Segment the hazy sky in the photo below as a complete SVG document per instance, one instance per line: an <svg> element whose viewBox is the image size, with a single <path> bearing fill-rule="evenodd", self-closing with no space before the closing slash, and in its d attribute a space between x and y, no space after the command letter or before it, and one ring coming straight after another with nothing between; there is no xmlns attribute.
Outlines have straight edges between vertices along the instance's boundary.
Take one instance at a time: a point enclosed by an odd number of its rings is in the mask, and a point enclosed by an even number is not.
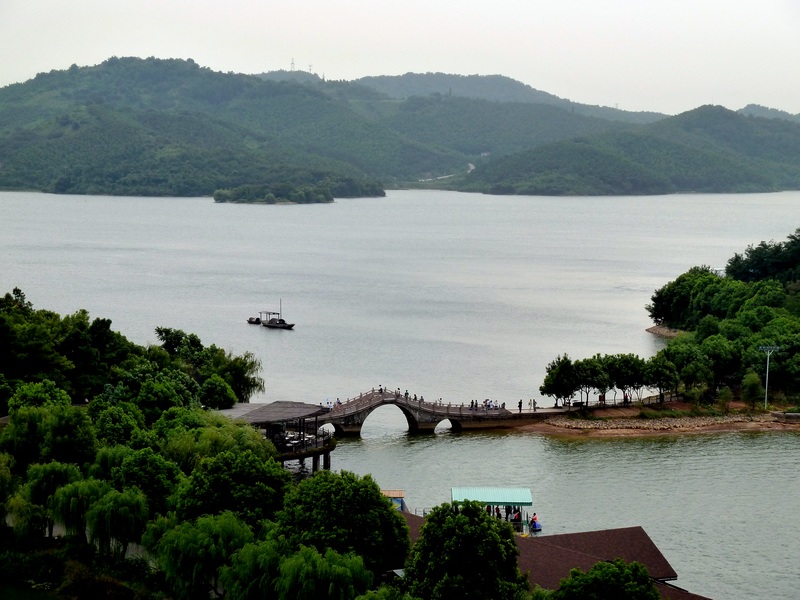
<svg viewBox="0 0 800 600"><path fill-rule="evenodd" d="M190 58L212 70L254 73L282 69L310 70L329 79L352 79L368 75L432 72L506 75L546 92L583 103L676 114L704 104L719 104L735 110L751 102L800 114L800 0L401 0L19 0L0 0L0 86L28 80L39 72L98 64L111 56Z"/></svg>

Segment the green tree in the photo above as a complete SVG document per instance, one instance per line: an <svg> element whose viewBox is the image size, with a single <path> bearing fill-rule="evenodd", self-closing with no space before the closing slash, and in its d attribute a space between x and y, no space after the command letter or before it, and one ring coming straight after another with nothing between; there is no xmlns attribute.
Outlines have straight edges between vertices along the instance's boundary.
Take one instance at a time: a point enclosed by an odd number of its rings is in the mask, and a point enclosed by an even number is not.
<svg viewBox="0 0 800 600"><path fill-rule="evenodd" d="M661 400L666 392L676 391L679 381L679 376L674 364L668 359L663 351L660 351L649 359L646 364L645 377L646 385L656 388L660 392L658 393Z"/></svg>
<svg viewBox="0 0 800 600"><path fill-rule="evenodd" d="M99 414L95 421L95 428L98 440L104 444L110 446L123 444L127 444L132 438L135 432L144 425L143 417L141 423L137 418L137 412L139 416L142 413L133 407L137 411L134 413L125 409L121 406L110 406Z"/></svg>
<svg viewBox="0 0 800 600"><path fill-rule="evenodd" d="M125 558L129 544L140 542L148 520L147 497L137 488L128 488L121 492L117 490L111 490L90 506L86 514L86 520L90 535L90 542L96 545L101 556L113 562L119 562Z"/></svg>
<svg viewBox="0 0 800 600"><path fill-rule="evenodd" d="M180 520L192 520L202 515L213 515L229 511L252 527L256 527L262 520L271 519L283 504L285 495L290 483L290 475L280 464L270 459L264 460L250 451L240 453L227 451L203 460L176 492L174 501L177 514Z"/></svg>
<svg viewBox="0 0 800 600"><path fill-rule="evenodd" d="M218 594L218 580L223 567L230 564L232 555L253 541L253 534L250 528L230 512L224 512L218 515L200 517L195 521L184 521L175 527L167 530L153 548L158 563L175 598L182 599L208 598L212 591Z"/></svg>
<svg viewBox="0 0 800 600"><path fill-rule="evenodd" d="M729 383L734 376L741 373L741 353L738 347L720 334L716 334L705 338L700 345L701 350L709 360L711 364L710 368L713 374L712 389L716 392L724 383Z"/></svg>
<svg viewBox="0 0 800 600"><path fill-rule="evenodd" d="M9 411L13 412L23 407L46 407L62 406L66 407L70 406L71 402L69 395L62 389L58 388L54 382L48 379L44 379L38 382L22 384L18 387L16 392L9 401Z"/></svg>
<svg viewBox="0 0 800 600"><path fill-rule="evenodd" d="M113 468L112 473L114 485L121 490L127 488L136 487L144 493L147 499L150 516L167 513L167 500L175 491L178 485L183 479L183 474L175 463L158 454L150 448L143 448L127 455L117 467Z"/></svg>
<svg viewBox="0 0 800 600"><path fill-rule="evenodd" d="M277 516L277 521L292 547L311 546L322 552L330 548L342 554L354 553L364 558L366 566L377 575L403 564L409 550L409 533L405 521L388 499L381 494L379 487L369 475L362 477L345 470L339 474L328 471L318 471L314 476L301 482L286 495L283 509Z"/></svg>
<svg viewBox="0 0 800 600"><path fill-rule="evenodd" d="M743 400L750 405L751 410L755 409L756 402L764 398L765 391L760 378L756 372L752 370L748 370L744 376L742 382L741 392Z"/></svg>
<svg viewBox="0 0 800 600"><path fill-rule="evenodd" d="M542 395L553 397L557 406L559 400L565 401L573 397L578 388L577 376L575 370L574 364L567 354L559 356L547 365L545 378L539 390Z"/></svg>
<svg viewBox="0 0 800 600"><path fill-rule="evenodd" d="M63 525L67 534L75 536L82 542L87 542L86 533L87 524L86 515L90 507L111 490L111 486L107 482L92 478L88 478L67 484L57 489L53 499L53 514L56 521Z"/></svg>
<svg viewBox="0 0 800 600"><path fill-rule="evenodd" d="M605 368L604 359L598 355L585 359L574 361L574 367L576 380L581 397L588 403L592 390L596 390L603 395L610 388L610 378L607 373Z"/></svg>
<svg viewBox="0 0 800 600"><path fill-rule="evenodd" d="M237 397L230 385L215 373L213 374L201 385L199 397L201 404L205 407L213 409L225 409L233 407L237 401Z"/></svg>
<svg viewBox="0 0 800 600"><path fill-rule="evenodd" d="M60 487L81 479L81 473L74 465L52 461L46 464L33 464L28 468L26 481L9 504L9 512L13 515L14 529L24 536L42 534L46 531L48 537L53 537L54 517L54 496Z"/></svg>
<svg viewBox="0 0 800 600"><path fill-rule="evenodd" d="M0 431L0 447L14 457L13 467L16 474L25 473L29 465L39 462L41 453L41 447L43 440L43 423L47 414L46 409L35 407L21 407L10 414L7 426Z"/></svg>
<svg viewBox="0 0 800 600"><path fill-rule="evenodd" d="M430 512L406 564L405 580L411 594L424 600L448 600L453 598L482 600L488 598L499 600L515 598L528 589L527 579L521 574L517 565L518 550L510 524L489 515L480 503L469 501L438 505Z"/></svg>
<svg viewBox="0 0 800 600"><path fill-rule="evenodd" d="M282 561L279 568L279 575L274 583L278 600L349 600L366 591L372 583L372 573L365 568L363 559L359 556L351 555L343 556L330 548L322 555L315 548L301 547L298 552Z"/></svg>
<svg viewBox="0 0 800 600"><path fill-rule="evenodd" d="M228 600L258 600L275 597L275 580L278 576L281 560L290 554L285 543L271 537L270 539L249 543L233 554L229 565L222 568L219 579L220 583L227 592L226 596Z"/></svg>
<svg viewBox="0 0 800 600"><path fill-rule="evenodd" d="M560 587L552 595L553 600L584 600L613 598L615 600L658 600L660 596L644 565L636 562L628 563L620 559L607 562L599 562L585 573L579 569L571 569L569 577L561 580Z"/></svg>
<svg viewBox="0 0 800 600"><path fill-rule="evenodd" d="M67 462L82 466L86 463L94 462L97 448L97 442L94 428L85 409L80 407L61 405L46 409L46 416L42 423L43 437L40 452L41 460L46 461L58 458L61 462Z"/></svg>
<svg viewBox="0 0 800 600"><path fill-rule="evenodd" d="M11 497L14 491L15 485L14 477L12 471L13 461L13 457L6 453L0 453L0 523L6 523L6 513L7 515L6 504Z"/></svg>
<svg viewBox="0 0 800 600"><path fill-rule="evenodd" d="M157 438L156 442L164 455L178 464L183 472L188 474L205 458L209 458L226 451L241 453L249 451L263 460L276 457L277 453L273 444L268 440L255 428L249 425L235 422L223 415L197 409L186 409L176 407L164 413L153 426L153 431Z"/></svg>
<svg viewBox="0 0 800 600"><path fill-rule="evenodd" d="M617 354L606 357L605 366L610 380L616 388L631 400L632 400L635 393L638 397L645 383L646 375L645 368L647 363L637 355L630 353L624 354Z"/></svg>

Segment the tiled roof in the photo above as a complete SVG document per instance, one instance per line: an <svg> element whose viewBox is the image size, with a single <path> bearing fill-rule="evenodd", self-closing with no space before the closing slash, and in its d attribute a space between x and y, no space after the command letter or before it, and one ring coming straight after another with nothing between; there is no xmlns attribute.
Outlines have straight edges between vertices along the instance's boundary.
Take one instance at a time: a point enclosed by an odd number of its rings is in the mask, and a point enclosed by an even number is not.
<svg viewBox="0 0 800 600"><path fill-rule="evenodd" d="M676 572L644 530L639 526L569 534L537 535L530 537L516 536L519 551L518 564L521 572L527 576L532 587L538 585L545 589L558 590L561 579L568 577L571 569L578 568L585 572L598 562L620 558L628 562L636 561L646 566L651 577L656 580L656 586L662 598L670 600L709 600L665 582L677 578ZM412 543L417 541L425 518L408 513L402 513L409 526Z"/></svg>
<svg viewBox="0 0 800 600"><path fill-rule="evenodd" d="M241 419L252 425L283 422L306 418L312 418L329 412L328 408L316 405L298 402L282 401L268 403L239 403L230 409L220 410L218 412L233 419Z"/></svg>

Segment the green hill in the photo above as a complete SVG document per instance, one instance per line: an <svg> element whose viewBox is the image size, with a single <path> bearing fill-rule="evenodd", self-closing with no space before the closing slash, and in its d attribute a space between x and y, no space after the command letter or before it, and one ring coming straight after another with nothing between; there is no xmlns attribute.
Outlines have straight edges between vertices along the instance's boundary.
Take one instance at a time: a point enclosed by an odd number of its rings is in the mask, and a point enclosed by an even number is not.
<svg viewBox="0 0 800 600"><path fill-rule="evenodd" d="M663 119L667 115L651 112L631 112L608 107L588 105L574 102L537 89L508 77L500 75L460 75L440 73L408 73L398 76L372 76L358 79L354 82L374 89L389 97L402 99L438 95L471 98L506 103L523 103L544 104L559 107L573 114L631 123L650 123Z"/></svg>
<svg viewBox="0 0 800 600"><path fill-rule="evenodd" d="M477 168L466 177L452 180L447 184L459 189L512 194L573 195L606 195L661 194L684 192L749 192L800 189L800 125L754 117L747 117L720 107L706 106L650 125L554 143L492 161Z"/></svg>
<svg viewBox="0 0 800 600"><path fill-rule="evenodd" d="M77 68L37 75L32 81L0 88L0 188L85 193L172 195L211 195L217 188L268 183L275 172L300 169L323 170L351 179L383 179L414 177L431 171L445 172L466 164L466 158L449 151L423 146L355 113L345 103L298 83L266 81L251 76L217 73L200 67L191 61L124 58L113 58L95 67Z"/></svg>
<svg viewBox="0 0 800 600"><path fill-rule="evenodd" d="M328 81L310 73L283 71L256 76L214 72L189 60L112 58L99 65L40 74L28 82L0 88L0 189L32 189L52 192L127 195L213 195L220 201L330 201L332 196L381 194L383 185L446 185L455 189L530 194L651 194L693 191L723 192L800 189L800 125L765 109L768 119L706 106L669 119L654 113L632 113L574 104L505 77L432 74L366 78L354 82Z"/></svg>

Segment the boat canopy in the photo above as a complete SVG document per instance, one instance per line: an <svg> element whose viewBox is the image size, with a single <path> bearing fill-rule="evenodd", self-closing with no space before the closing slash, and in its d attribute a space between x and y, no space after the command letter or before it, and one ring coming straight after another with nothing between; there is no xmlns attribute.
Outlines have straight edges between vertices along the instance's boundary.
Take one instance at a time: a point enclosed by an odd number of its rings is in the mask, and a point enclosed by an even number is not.
<svg viewBox="0 0 800 600"><path fill-rule="evenodd" d="M529 488L507 487L455 487L451 489L451 501L459 501L468 500L477 501L489 505L532 506L532 495Z"/></svg>

